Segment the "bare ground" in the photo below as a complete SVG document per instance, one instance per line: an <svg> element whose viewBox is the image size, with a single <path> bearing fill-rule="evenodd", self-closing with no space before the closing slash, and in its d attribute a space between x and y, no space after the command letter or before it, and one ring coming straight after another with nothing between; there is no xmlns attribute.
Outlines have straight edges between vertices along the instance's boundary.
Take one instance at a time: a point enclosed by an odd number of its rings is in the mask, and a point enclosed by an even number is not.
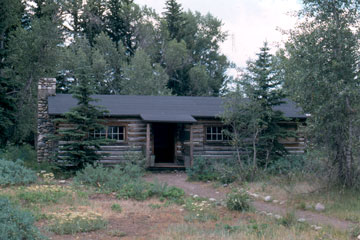
<svg viewBox="0 0 360 240"><path fill-rule="evenodd" d="M225 199L226 194L231 189L222 187L214 188L211 183L195 182L188 182L186 174L187 173L179 172L177 173L159 173L148 175L145 179L149 181L152 181L156 179L160 182L165 183L169 185L178 187L183 189L187 193L185 194L194 195L195 194L201 197L213 198L219 201ZM340 230L346 230L350 229L353 225L351 222L337 219L338 218L329 217L319 213L310 212L310 211L295 210L294 213L297 218L304 218L308 223L312 224L316 224L328 226L328 225ZM269 203L262 201L256 200L252 203L257 211L264 211L284 216L288 211L294 211L286 206Z"/></svg>

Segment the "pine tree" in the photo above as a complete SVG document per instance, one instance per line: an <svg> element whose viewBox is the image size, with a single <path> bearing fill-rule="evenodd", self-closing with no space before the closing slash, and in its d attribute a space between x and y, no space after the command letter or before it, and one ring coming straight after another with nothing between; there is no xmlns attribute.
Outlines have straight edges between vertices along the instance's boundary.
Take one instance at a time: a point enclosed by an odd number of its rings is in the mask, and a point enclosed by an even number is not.
<svg viewBox="0 0 360 240"><path fill-rule="evenodd" d="M125 46L127 55L133 56L137 47L136 35L136 31L138 27L139 23L139 19L141 19L141 12L139 6L134 3L133 4L133 0L109 0L107 6L109 11L106 17L106 25L107 31L111 39L115 42L117 46L121 43Z"/></svg>
<svg viewBox="0 0 360 240"><path fill-rule="evenodd" d="M251 101L257 102L260 107L261 112L260 119L261 119L260 126L262 130L259 135L258 148L258 159L260 160L258 164L262 164L266 167L270 162L275 160L280 156L284 155L286 151L283 145L279 143L279 139L290 135L289 134L284 127L280 126L281 122L285 123L286 119L281 111L275 111L274 108L285 102L284 101L285 95L282 89L282 82L274 66L273 59L274 58L269 52L270 50L266 41L260 50L255 61L250 61L247 63L247 67L243 76L241 85L243 86L245 94L249 99Z"/></svg>
<svg viewBox="0 0 360 240"><path fill-rule="evenodd" d="M94 104L95 99L90 96L94 93L94 85L92 82L85 79L80 79L72 91L73 97L77 99L78 102L76 107L72 108L69 112L65 113L64 118L53 120L59 127L52 139L56 141L62 141L66 143L59 145L59 152L57 155L57 161L63 164L73 166L78 169L82 168L87 164L93 164L105 155L97 153L101 145L105 145L109 143L109 140L102 138L96 138L91 134L95 131L100 132L106 127L102 124L101 116L102 118L106 111L95 105Z"/></svg>
<svg viewBox="0 0 360 240"><path fill-rule="evenodd" d="M85 5L81 16L81 21L80 26L82 27L82 31L85 35L90 43L91 46L93 46L95 37L99 34L105 30L105 16L104 14L106 10L106 1L104 0L88 0Z"/></svg>
<svg viewBox="0 0 360 240"><path fill-rule="evenodd" d="M244 158L241 153L248 153L247 163L252 167L253 177L258 167L262 167L267 168L268 165L275 161L281 156L286 153L284 146L279 143L279 139L290 136L290 133L283 127L279 124L288 120L284 117L282 112L274 110L274 108L282 103L285 96L280 88L282 83L274 67L273 56L269 53L269 49L266 42L260 50L255 61L249 61L243 75L237 83L237 90L228 95L223 116L224 123L230 126L233 130L227 133L231 136L231 141L238 151L238 160L241 165Z"/></svg>
<svg viewBox="0 0 360 240"><path fill-rule="evenodd" d="M0 146L5 145L9 139L12 134L13 128L14 123L15 125L16 103L15 94L18 89L16 83L9 78L5 77L3 72L6 67L6 60L8 56L9 52L8 45L10 36L16 28L20 27L22 15L24 14L24 7L20 0L7 0L0 2Z"/></svg>
<svg viewBox="0 0 360 240"><path fill-rule="evenodd" d="M183 35L182 31L183 25L184 27L185 20L183 16L183 8L182 10L181 4L177 3L176 0L167 0L165 4L165 8L166 10L164 13L170 37L171 40L175 39L179 42L181 40Z"/></svg>

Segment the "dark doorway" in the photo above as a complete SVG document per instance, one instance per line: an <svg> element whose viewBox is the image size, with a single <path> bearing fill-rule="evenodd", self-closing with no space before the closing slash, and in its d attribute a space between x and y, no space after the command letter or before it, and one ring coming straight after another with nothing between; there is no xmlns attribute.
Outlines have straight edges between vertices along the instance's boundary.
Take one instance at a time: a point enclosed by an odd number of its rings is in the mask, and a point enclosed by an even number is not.
<svg viewBox="0 0 360 240"><path fill-rule="evenodd" d="M153 127L154 141L154 147L155 163L174 163L174 158L175 138L175 134L176 124L162 123L154 123L152 127Z"/></svg>

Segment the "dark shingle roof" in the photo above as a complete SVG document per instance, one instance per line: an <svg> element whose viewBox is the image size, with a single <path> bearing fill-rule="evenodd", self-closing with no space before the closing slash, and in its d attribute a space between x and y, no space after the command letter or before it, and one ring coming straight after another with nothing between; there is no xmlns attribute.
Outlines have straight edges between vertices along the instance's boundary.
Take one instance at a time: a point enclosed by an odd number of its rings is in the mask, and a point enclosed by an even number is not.
<svg viewBox="0 0 360 240"><path fill-rule="evenodd" d="M93 98L100 100L94 104L104 107L109 111L110 116L141 116L149 121L158 121L189 122L193 121L193 117L215 117L222 113L223 109L223 99L218 97L200 97L178 96L140 96L118 95L94 95ZM69 111L72 107L76 106L77 100L68 94L57 94L59 95L49 97L49 107L48 105L49 114L54 115L59 115ZM275 109L283 112L286 117L293 118L306 118L300 108L296 107L295 103L290 100L286 100L286 103L276 107Z"/></svg>

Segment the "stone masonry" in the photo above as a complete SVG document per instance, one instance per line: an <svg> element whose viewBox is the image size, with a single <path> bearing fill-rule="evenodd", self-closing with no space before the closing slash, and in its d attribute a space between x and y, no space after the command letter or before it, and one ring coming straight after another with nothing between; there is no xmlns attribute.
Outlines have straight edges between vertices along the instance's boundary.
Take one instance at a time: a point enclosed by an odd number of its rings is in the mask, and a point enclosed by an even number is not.
<svg viewBox="0 0 360 240"><path fill-rule="evenodd" d="M51 121L50 115L48 113L48 97L56 95L56 78L40 78L38 84L38 97L37 126L38 130L37 141L37 158L38 162L50 161L50 156L52 155L53 147L52 142L48 139L48 135L55 131L54 125Z"/></svg>

